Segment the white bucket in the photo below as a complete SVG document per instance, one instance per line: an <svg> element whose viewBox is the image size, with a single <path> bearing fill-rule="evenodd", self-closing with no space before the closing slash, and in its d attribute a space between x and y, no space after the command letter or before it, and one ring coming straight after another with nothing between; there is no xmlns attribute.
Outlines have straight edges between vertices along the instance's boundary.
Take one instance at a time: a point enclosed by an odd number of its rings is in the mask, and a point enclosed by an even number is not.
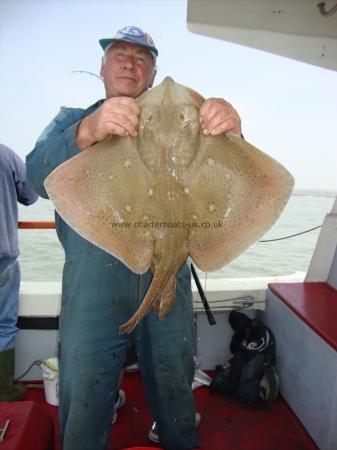
<svg viewBox="0 0 337 450"><path fill-rule="evenodd" d="M40 368L42 372L42 376L44 384L45 396L47 402L52 405L58 406L59 402L58 390L59 386L59 380L58 359L55 357L41 361Z"/></svg>

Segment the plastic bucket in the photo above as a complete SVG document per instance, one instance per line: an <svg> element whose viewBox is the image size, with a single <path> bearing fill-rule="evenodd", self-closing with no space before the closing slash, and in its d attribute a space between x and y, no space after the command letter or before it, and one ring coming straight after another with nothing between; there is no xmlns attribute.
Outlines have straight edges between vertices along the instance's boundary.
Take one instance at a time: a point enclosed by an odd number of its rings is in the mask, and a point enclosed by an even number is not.
<svg viewBox="0 0 337 450"><path fill-rule="evenodd" d="M59 405L59 398L58 393L59 381L58 358L54 357L42 361L40 364L40 368L42 372L42 376L44 385L45 397L47 402L52 405L57 406Z"/></svg>

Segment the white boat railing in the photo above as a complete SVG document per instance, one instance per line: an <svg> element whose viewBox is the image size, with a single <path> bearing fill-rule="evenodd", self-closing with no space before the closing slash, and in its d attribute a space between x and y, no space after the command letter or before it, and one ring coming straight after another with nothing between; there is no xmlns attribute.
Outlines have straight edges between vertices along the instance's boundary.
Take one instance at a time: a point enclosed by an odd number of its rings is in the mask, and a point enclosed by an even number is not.
<svg viewBox="0 0 337 450"><path fill-rule="evenodd" d="M200 279L201 285L206 293L207 299L213 312L222 312L241 307L261 310L265 310L266 294L267 288L269 283L283 282L303 282L305 277L305 272L296 272L288 275L263 277L231 278L205 279ZM19 315L24 316L57 316L60 310L61 296L61 282L45 282L21 281ZM51 221L20 221L18 225L18 229L55 229L55 222ZM193 280L192 286L194 309L197 313L201 313L205 311L196 286Z"/></svg>

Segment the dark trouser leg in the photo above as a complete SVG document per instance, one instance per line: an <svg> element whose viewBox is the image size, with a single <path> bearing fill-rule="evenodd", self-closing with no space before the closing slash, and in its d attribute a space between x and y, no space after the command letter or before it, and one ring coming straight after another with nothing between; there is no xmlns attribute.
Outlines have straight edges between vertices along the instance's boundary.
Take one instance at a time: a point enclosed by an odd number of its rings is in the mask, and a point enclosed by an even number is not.
<svg viewBox="0 0 337 450"><path fill-rule="evenodd" d="M15 347L15 342L17 333L17 329L16 325L18 312L19 300L20 276L20 267L18 261L8 258L0 259L0 351L12 349Z"/></svg>
<svg viewBox="0 0 337 450"><path fill-rule="evenodd" d="M186 266L180 275L177 287L176 300L170 312L163 321L152 310L136 329L136 342L139 364L148 401L154 418L158 423L160 432L161 444L166 450L186 450L198 446L195 428L195 408L194 399L191 387L194 374L195 330L189 274L189 270Z"/></svg>
<svg viewBox="0 0 337 450"><path fill-rule="evenodd" d="M243 368L241 372L240 383L237 390L237 397L241 400L253 404L260 401L260 381L264 371L264 365L265 359L264 355L258 355L249 361Z"/></svg>
<svg viewBox="0 0 337 450"><path fill-rule="evenodd" d="M63 450L107 450L120 370L122 366L130 336L126 335L118 336L118 326L129 318L131 309L126 298L138 296L138 277L134 276L119 264L115 264L110 256L103 253L94 257L68 262L65 267L63 286L63 299L60 330L61 351L60 356L60 420L62 432Z"/></svg>

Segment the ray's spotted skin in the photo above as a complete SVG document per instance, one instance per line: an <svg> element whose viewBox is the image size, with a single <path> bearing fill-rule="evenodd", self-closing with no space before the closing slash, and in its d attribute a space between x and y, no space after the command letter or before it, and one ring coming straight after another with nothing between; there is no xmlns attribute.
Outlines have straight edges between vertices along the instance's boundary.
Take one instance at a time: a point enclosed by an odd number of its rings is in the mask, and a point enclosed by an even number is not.
<svg viewBox="0 0 337 450"><path fill-rule="evenodd" d="M203 272L218 270L244 251L270 228L283 210L293 188L293 179L283 166L239 137L222 135L204 135L200 127L199 110L204 100L199 94L169 78L137 99L141 110L137 137L109 137L56 168L45 181L47 191L61 217L82 236L119 259L134 272L141 274L151 269L153 273L152 282L137 312L120 329L120 333L131 332L152 306L162 319L169 312L175 297L175 278L189 255Z"/></svg>

